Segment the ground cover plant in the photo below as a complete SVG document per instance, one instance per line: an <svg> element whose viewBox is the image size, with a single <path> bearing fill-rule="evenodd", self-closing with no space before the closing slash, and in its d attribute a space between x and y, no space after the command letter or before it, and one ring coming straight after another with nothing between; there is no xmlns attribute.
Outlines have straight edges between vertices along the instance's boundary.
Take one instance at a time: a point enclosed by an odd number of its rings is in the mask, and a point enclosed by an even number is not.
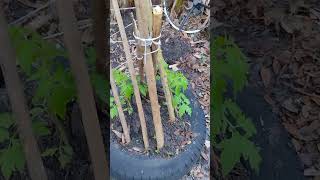
<svg viewBox="0 0 320 180"><path fill-rule="evenodd" d="M211 136L214 147L221 151L220 157L223 176L226 176L242 158L248 161L251 167L258 173L259 171L259 165L261 162L261 157L259 153L259 148L252 142L252 138L256 133L256 129L250 118L246 116L235 102L236 95L247 85L247 79L248 65L246 61L246 58L238 47L228 37L218 37L213 40L211 45L212 75L212 82L213 94L211 98L211 105L214 122L211 125ZM230 91L230 83L232 90L232 96L229 98L225 98L228 88Z"/></svg>

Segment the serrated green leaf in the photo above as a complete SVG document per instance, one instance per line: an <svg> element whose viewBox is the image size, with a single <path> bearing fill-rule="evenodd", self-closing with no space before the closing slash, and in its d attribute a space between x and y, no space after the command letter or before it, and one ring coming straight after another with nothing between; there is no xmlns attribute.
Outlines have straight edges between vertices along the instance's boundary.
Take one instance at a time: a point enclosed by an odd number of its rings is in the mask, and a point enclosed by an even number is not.
<svg viewBox="0 0 320 180"><path fill-rule="evenodd" d="M233 138L223 141L221 145L222 149L223 149L220 157L221 161L223 175L225 176L233 169L236 164L240 161L241 153L239 150L239 146L238 148L239 142L237 141L237 137L231 137Z"/></svg>
<svg viewBox="0 0 320 180"><path fill-rule="evenodd" d="M113 105L110 110L110 114L111 118L112 119L117 116L118 116L118 111L116 106L114 105Z"/></svg>
<svg viewBox="0 0 320 180"><path fill-rule="evenodd" d="M221 162L224 175L227 175L232 169L236 163L240 161L240 157L243 157L250 162L250 166L257 171L259 168L259 164L261 160L258 149L249 139L251 137L256 133L255 127L251 120L246 116L232 99L224 99L227 88L227 81L231 81L231 87L235 98L237 94L246 86L247 80L247 74L249 67L246 61L246 58L239 48L229 39L225 37L217 37L211 44L211 57L212 67L210 73L211 78L210 81L212 87L211 104L210 104L212 111L214 123L211 123L211 136L212 140L216 145L216 147L222 150L221 157ZM224 139L218 138L221 143L217 145L216 137L228 137L231 133L231 139L222 138ZM240 136L239 127L243 130Z"/></svg>
<svg viewBox="0 0 320 180"><path fill-rule="evenodd" d="M141 94L145 97L147 96L148 89L146 84L139 83L139 89Z"/></svg>
<svg viewBox="0 0 320 180"><path fill-rule="evenodd" d="M69 145L64 145L63 148L64 153L67 155L72 156L73 154L73 150L71 146Z"/></svg>
<svg viewBox="0 0 320 180"><path fill-rule="evenodd" d="M70 148L69 148L66 146L65 145L62 149L62 150L59 155L58 159L62 168L66 168L67 164L69 164L71 162L72 158L72 151L71 147L69 146Z"/></svg>
<svg viewBox="0 0 320 180"><path fill-rule="evenodd" d="M0 143L2 143L7 140L9 139L9 133L7 129L4 129L0 128Z"/></svg>
<svg viewBox="0 0 320 180"><path fill-rule="evenodd" d="M0 127L3 128L7 129L13 125L14 125L14 120L11 114L9 113L0 113Z"/></svg>
<svg viewBox="0 0 320 180"><path fill-rule="evenodd" d="M19 141L14 139L11 143L12 143L11 146L10 146L1 153L0 158L0 163L2 174L6 177L4 178L9 179L13 173L13 172L17 170L21 172L22 171L23 171L25 164L25 159L24 154L22 150L22 147Z"/></svg>
<svg viewBox="0 0 320 180"><path fill-rule="evenodd" d="M102 75L95 73L94 72L91 76L91 81L93 85L95 91L98 97L102 102L107 103L108 99L108 95L107 97L108 91L107 86L108 84L106 80Z"/></svg>
<svg viewBox="0 0 320 180"><path fill-rule="evenodd" d="M39 121L41 120L35 120L37 121L33 121L32 125L33 131L38 137L45 136L51 135L50 134L51 132L50 131L46 124L46 123Z"/></svg>
<svg viewBox="0 0 320 180"><path fill-rule="evenodd" d="M226 99L224 106L236 121L237 125L241 127L245 132L246 133L246 137L249 138L256 134L256 129L254 125L251 120L244 115L241 110L236 103L235 103L229 99L227 101Z"/></svg>
<svg viewBox="0 0 320 180"><path fill-rule="evenodd" d="M48 98L49 96L52 85L52 81L47 79L41 79L38 83L38 85L34 96L32 100L35 105L38 102Z"/></svg>
<svg viewBox="0 0 320 180"><path fill-rule="evenodd" d="M74 90L69 88L66 88L59 86L52 90L52 94L48 97L48 107L50 112L54 114L57 114L60 118L64 119L66 111L67 105L74 97Z"/></svg>
<svg viewBox="0 0 320 180"><path fill-rule="evenodd" d="M53 156L57 153L58 149L59 148L49 148L45 150L41 155L43 157Z"/></svg>

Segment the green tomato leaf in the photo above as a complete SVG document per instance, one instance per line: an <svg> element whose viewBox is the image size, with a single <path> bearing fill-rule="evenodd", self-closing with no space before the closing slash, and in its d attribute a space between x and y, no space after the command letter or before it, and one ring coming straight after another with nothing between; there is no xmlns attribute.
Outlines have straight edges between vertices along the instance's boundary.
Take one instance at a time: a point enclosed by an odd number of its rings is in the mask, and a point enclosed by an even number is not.
<svg viewBox="0 0 320 180"><path fill-rule="evenodd" d="M36 120L34 121L33 121L32 125L33 131L38 137L45 136L51 135L49 134L51 133L45 122L41 122L40 120Z"/></svg>
<svg viewBox="0 0 320 180"><path fill-rule="evenodd" d="M50 97L49 95L48 102L48 107L50 112L54 114L56 114L62 119L64 119L66 111L67 105L74 97L74 90L70 88L66 88L59 86L52 90L52 93Z"/></svg>
<svg viewBox="0 0 320 180"><path fill-rule="evenodd" d="M13 125L14 125L14 120L11 114L9 113L0 113L0 127L3 128L7 129Z"/></svg>
<svg viewBox="0 0 320 180"><path fill-rule="evenodd" d="M108 95L107 97L108 91L108 84L105 78L101 75L97 73L93 73L92 75L91 73L91 80L95 91L98 97L102 102L107 103Z"/></svg>
<svg viewBox="0 0 320 180"><path fill-rule="evenodd" d="M41 155L43 157L54 156L58 150L58 148L49 148L45 150Z"/></svg>
<svg viewBox="0 0 320 180"><path fill-rule="evenodd" d="M7 129L4 129L0 128L0 143L2 143L7 140L9 139L9 133Z"/></svg>
<svg viewBox="0 0 320 180"><path fill-rule="evenodd" d="M11 146L10 146L1 153L0 158L0 162L2 174L4 175L6 179L9 179L13 173L13 172L17 170L19 171L23 171L25 164L25 159L24 154L22 148L22 146L19 141L20 140L14 139L12 142Z"/></svg>

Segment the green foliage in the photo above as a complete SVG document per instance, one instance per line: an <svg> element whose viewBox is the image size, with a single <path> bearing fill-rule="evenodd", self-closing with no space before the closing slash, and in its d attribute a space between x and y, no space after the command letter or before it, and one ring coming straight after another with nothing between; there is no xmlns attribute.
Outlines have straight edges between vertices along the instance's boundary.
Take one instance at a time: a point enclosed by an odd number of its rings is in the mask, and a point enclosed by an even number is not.
<svg viewBox="0 0 320 180"><path fill-rule="evenodd" d="M24 155L22 149L22 147L17 136L13 134L11 134L9 130L15 127L15 123L13 119L9 113L1 113L0 116L0 143L4 145L4 147L0 149L0 167L1 172L5 178L6 179L10 179L11 175L16 171L21 171L24 169L25 161Z"/></svg>
<svg viewBox="0 0 320 180"><path fill-rule="evenodd" d="M5 179L9 180L12 175L15 171L20 171L20 172L24 170L25 163L25 159L22 147L18 138L11 138L9 144L6 149L2 149L0 152L0 163L1 171Z"/></svg>
<svg viewBox="0 0 320 180"><path fill-rule="evenodd" d="M50 130L47 126L47 122L44 121L43 114L47 117L55 116L62 120L66 119L67 104L77 99L75 83L67 60L67 52L63 49L58 47L54 44L48 42L42 39L40 35L30 30L19 27L10 27L9 32L12 42L17 54L17 64L27 78L27 83L34 82L36 83L35 91L33 95L31 107L35 107L31 111L32 123L32 127L35 133L39 138L51 134ZM95 60L94 48L88 48L86 52L92 84L97 97L103 102L107 102L108 85L106 79L97 73L93 67ZM62 141L57 147L53 147L45 150L44 156L56 156L60 162L62 168L64 168L71 160L73 152L72 148L66 141ZM14 126L13 121L8 119L6 116L12 116L9 114L1 114L0 119L0 143L8 141L13 142L18 141L18 138L14 141L10 135L8 126ZM6 152L12 148L21 147L11 143L12 145L4 147ZM8 159L1 160L3 162L12 158L13 157L8 157ZM5 173L9 172L10 167L7 168Z"/></svg>
<svg viewBox="0 0 320 180"><path fill-rule="evenodd" d="M119 95L122 96L129 101L130 101L132 96L133 96L134 91L133 90L133 86L129 77L129 76L119 70L112 70L113 75L117 86L118 86L120 91Z"/></svg>
<svg viewBox="0 0 320 180"><path fill-rule="evenodd" d="M184 93L188 86L188 81L186 77L180 72L175 72L169 69L168 66L162 58L161 62L166 71L168 80L169 87L173 96L173 106L177 111L180 118L186 114L191 116L192 110L190 107L190 102ZM116 82L116 84L119 88L120 92L119 94L121 102L122 107L125 107L123 111L128 111L130 115L133 109L130 105L130 101L133 94L133 87L130 79L128 75L118 70L113 70L113 74ZM114 101L114 97L110 96L110 107L111 105L110 113L112 119L118 115L117 107ZM148 91L147 84L141 82L139 77L137 77L138 82L139 90L142 96L146 97Z"/></svg>
<svg viewBox="0 0 320 180"><path fill-rule="evenodd" d="M115 82L120 91L119 96L121 104L123 108L123 111L127 111L130 115L133 111L133 109L130 104L130 101L134 93L133 86L130 79L128 75L123 72L119 70L112 70L113 75L115 80ZM111 119L112 119L117 116L118 116L118 112L117 107L115 103L114 97L110 96L110 113ZM139 88L142 95L146 95L147 91L146 86L141 83L139 83Z"/></svg>
<svg viewBox="0 0 320 180"><path fill-rule="evenodd" d="M67 165L71 162L73 154L73 150L71 146L69 145L61 144L60 146L56 147L49 148L44 151L41 155L43 156L41 157L57 157L59 161L62 168L66 168Z"/></svg>
<svg viewBox="0 0 320 180"><path fill-rule="evenodd" d="M246 61L246 58L238 47L230 39L223 37L217 37L211 44L211 59L212 63L211 80L212 87L213 92L211 98L211 102L212 116L214 121L211 125L212 140L217 148L221 150L221 162L223 175L227 175L240 160L241 157L248 161L253 169L258 172L260 163L262 159L259 154L259 148L249 140L257 133L255 127L251 120L243 114L241 110L234 101L234 99L239 92L246 86L247 82L248 65ZM231 80L234 98L224 99L227 89L227 82Z"/></svg>
<svg viewBox="0 0 320 180"><path fill-rule="evenodd" d="M11 175L16 171L24 171L25 159L21 143L15 130L16 128L16 124L13 117L10 113L0 113L0 142L3 146L0 149L0 169L2 173L6 179L10 179ZM35 108L31 110L32 124L33 129L37 137L49 135L51 133L46 123L42 122L39 118L39 109Z"/></svg>
<svg viewBox="0 0 320 180"><path fill-rule="evenodd" d="M183 117L187 113L190 117L192 113L192 110L190 106L190 102L188 98L186 97L184 93L185 91L188 87L188 81L186 77L180 72L176 72L172 70L169 69L168 64L163 60L165 59L161 59L162 65L164 68L166 72L168 81L169 87L173 96L173 106L178 112L179 117Z"/></svg>

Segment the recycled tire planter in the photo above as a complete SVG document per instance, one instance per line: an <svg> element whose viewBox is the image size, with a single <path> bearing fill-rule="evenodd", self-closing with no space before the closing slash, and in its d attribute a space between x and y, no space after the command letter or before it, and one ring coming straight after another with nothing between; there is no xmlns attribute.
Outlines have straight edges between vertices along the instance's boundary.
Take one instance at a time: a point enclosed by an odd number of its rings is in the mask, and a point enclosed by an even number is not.
<svg viewBox="0 0 320 180"><path fill-rule="evenodd" d="M190 145L188 145L184 151L178 155L170 159L166 159L153 157L153 158L142 155L138 155L130 154L121 150L118 144L114 143L111 143L110 148L110 169L111 177L117 180L177 180L181 178L191 170L192 166L196 163L200 156L201 150L204 144L206 133L205 117L204 113L196 99L189 87L184 94L189 98L192 110L192 114L190 120L191 128L192 132L196 135Z"/></svg>

